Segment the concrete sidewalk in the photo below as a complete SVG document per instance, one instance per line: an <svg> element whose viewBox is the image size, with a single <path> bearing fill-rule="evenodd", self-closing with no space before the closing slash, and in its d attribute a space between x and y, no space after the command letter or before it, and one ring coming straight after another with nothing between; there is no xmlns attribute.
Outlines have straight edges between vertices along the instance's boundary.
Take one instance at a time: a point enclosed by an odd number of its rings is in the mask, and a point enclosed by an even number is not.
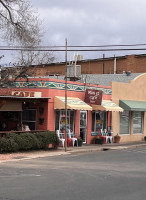
<svg viewBox="0 0 146 200"><path fill-rule="evenodd" d="M67 155L75 153L93 152L98 151L114 150L118 149L116 150L124 149L141 147L145 146L146 148L146 142L144 141L140 142L122 143L117 144L119 143L103 144L104 145L92 144L88 145L84 144L80 147L67 147L67 151L65 153L65 149L61 147L60 146L57 150L53 149L50 149L46 151L41 151L43 150L38 151L24 152L16 153L4 154L0 154L0 163L1 163L9 161L21 161L21 160L37 158L42 157L54 156Z"/></svg>
<svg viewBox="0 0 146 200"><path fill-rule="evenodd" d="M88 145L84 144L80 147L69 147L67 148L67 152L71 153L84 152L100 151L109 150L123 149L132 148L136 148L142 146L146 146L146 142L144 141L140 141L142 142L138 142L122 143L111 143L100 145L96 144L92 144ZM59 149L60 151L60 148Z"/></svg>

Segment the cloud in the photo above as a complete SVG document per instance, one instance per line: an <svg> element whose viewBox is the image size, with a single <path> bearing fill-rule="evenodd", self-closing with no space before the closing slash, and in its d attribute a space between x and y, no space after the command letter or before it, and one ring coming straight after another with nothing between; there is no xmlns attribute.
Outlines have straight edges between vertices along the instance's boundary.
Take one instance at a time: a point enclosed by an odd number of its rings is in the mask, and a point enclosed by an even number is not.
<svg viewBox="0 0 146 200"><path fill-rule="evenodd" d="M38 13L40 14L40 18L43 22L43 26L45 31L45 35L43 39L43 45L65 45L65 38L69 39L68 40L68 45L103 45L107 44L111 45L126 44L136 44L145 43L146 27L146 21L145 23L146 15L145 9L146 7L146 0L125 0L127 1L119 0L55 0L51 1L45 0L30 0L34 7L38 8ZM81 52L85 58L96 58L98 54L99 58L104 52L91 52L89 53ZM113 56L115 54L121 54L121 52L105 52L108 57L109 56ZM125 51L124 54L131 54L135 52L133 52ZM72 56L74 52L69 55ZM63 57L64 60L64 54Z"/></svg>

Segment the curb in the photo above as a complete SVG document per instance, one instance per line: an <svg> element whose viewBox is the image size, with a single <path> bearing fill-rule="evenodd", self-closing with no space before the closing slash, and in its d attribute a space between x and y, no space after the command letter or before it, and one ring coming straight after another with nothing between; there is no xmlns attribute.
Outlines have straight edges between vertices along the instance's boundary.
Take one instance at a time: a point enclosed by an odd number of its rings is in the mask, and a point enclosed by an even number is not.
<svg viewBox="0 0 146 200"><path fill-rule="evenodd" d="M94 152L101 151L116 150L120 150L124 149L135 148L139 147L146 146L146 143L142 143L140 144L130 144L126 145L110 146L104 146L100 147L96 146L94 148L92 147L78 149L74 148L69 150L69 148L65 153L64 149L60 149L56 151L50 152L43 154L43 153L39 155L31 155L33 156L28 155L24 155L24 157L18 155L13 157L9 159L4 160L0 160L0 163L11 162L13 161L18 162L24 160L28 160L36 158L49 157L64 155L74 154L77 153Z"/></svg>

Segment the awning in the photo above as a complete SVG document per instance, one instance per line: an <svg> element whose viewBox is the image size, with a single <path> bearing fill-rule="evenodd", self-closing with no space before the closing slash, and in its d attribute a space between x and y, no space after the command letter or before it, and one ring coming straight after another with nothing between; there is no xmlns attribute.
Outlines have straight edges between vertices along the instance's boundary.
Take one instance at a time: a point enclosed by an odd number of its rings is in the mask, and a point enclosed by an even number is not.
<svg viewBox="0 0 146 200"><path fill-rule="evenodd" d="M92 108L92 110L108 111L123 112L123 109L113 102L109 100L102 100L102 104L100 105L91 104Z"/></svg>
<svg viewBox="0 0 146 200"><path fill-rule="evenodd" d="M4 102L4 100L0 100L0 106L1 104L0 109L0 111L22 111L22 102L21 101L17 101L13 100L14 101L9 100L5 100Z"/></svg>
<svg viewBox="0 0 146 200"><path fill-rule="evenodd" d="M92 107L85 103L85 102L78 98L72 97L67 97L67 109L76 110L92 110ZM65 97L57 96L55 96L54 99L54 109L65 109Z"/></svg>
<svg viewBox="0 0 146 200"><path fill-rule="evenodd" d="M124 110L131 111L146 111L146 102L144 101L140 101L126 100L120 100L119 104Z"/></svg>

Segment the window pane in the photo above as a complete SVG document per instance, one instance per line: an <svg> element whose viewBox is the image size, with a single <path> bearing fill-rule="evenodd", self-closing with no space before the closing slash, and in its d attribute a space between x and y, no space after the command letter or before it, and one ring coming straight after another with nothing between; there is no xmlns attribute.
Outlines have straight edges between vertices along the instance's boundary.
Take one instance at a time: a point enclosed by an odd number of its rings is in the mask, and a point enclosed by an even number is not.
<svg viewBox="0 0 146 200"><path fill-rule="evenodd" d="M74 111L70 111L70 128L74 133Z"/></svg>
<svg viewBox="0 0 146 200"><path fill-rule="evenodd" d="M95 130L95 112L92 112L92 132L96 131Z"/></svg>
<svg viewBox="0 0 146 200"><path fill-rule="evenodd" d="M59 130L59 123L60 111L56 111L56 117L55 118L56 120L55 123L56 121L55 126L55 130Z"/></svg>
<svg viewBox="0 0 146 200"><path fill-rule="evenodd" d="M133 133L142 133L142 112L136 111L133 113Z"/></svg>
<svg viewBox="0 0 146 200"><path fill-rule="evenodd" d="M125 112L121 112L120 115L120 134L129 134L129 111L123 111Z"/></svg>
<svg viewBox="0 0 146 200"><path fill-rule="evenodd" d="M36 110L23 110L22 115L22 120L32 121L36 121Z"/></svg>
<svg viewBox="0 0 146 200"><path fill-rule="evenodd" d="M22 115L22 122L23 124L27 124L29 126L30 130L35 130L36 128L36 110L23 110Z"/></svg>
<svg viewBox="0 0 146 200"><path fill-rule="evenodd" d="M98 111L96 112L92 112L92 132L98 132L102 129L105 128L106 130L106 120L107 112L102 112Z"/></svg>

